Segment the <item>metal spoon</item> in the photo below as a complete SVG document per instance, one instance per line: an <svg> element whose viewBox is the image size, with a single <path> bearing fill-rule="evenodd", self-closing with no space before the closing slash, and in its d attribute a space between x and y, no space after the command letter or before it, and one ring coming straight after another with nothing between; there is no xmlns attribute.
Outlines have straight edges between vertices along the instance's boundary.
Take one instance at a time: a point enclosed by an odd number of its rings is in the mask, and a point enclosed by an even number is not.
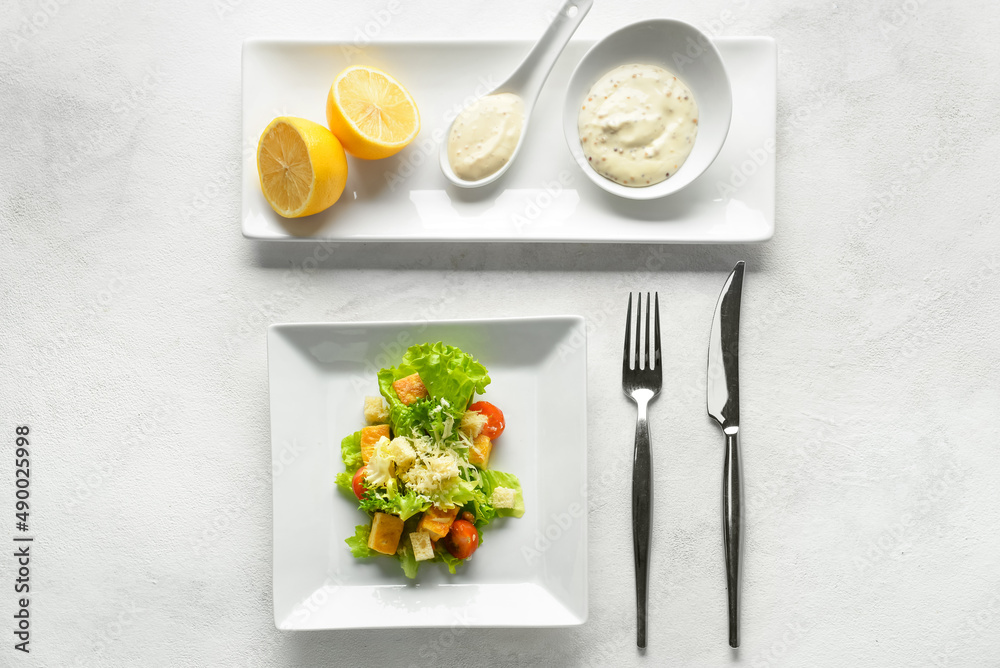
<svg viewBox="0 0 1000 668"><path fill-rule="evenodd" d="M465 188L475 188L489 184L501 177L515 160L523 143L534 107L543 85L558 57L592 6L594 0L566 0L553 21L539 40L509 78L488 94L510 93L520 97L524 105L524 121L518 143L509 160L495 172L481 179L474 181L465 180L455 174L448 159L448 140L451 130L450 126L440 150L440 165L443 173L453 184Z"/></svg>

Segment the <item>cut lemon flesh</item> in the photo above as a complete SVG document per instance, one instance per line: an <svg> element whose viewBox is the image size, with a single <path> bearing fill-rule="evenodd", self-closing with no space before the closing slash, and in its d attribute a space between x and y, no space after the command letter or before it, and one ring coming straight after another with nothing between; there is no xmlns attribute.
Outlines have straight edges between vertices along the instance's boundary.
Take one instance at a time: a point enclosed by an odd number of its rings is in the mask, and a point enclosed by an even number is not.
<svg viewBox="0 0 1000 668"><path fill-rule="evenodd" d="M273 120L263 132L258 145L257 159L260 184L264 196L275 212L285 217L294 218L310 215L325 210L338 200L346 186L347 170L346 156L339 140L326 128L304 118L280 117Z"/></svg>
<svg viewBox="0 0 1000 668"><path fill-rule="evenodd" d="M330 128L350 154L363 159L378 159L392 156L409 144L416 136L420 128L419 112L411 95L396 79L376 68L358 65L346 68L335 78L329 93L327 103L327 118Z"/></svg>

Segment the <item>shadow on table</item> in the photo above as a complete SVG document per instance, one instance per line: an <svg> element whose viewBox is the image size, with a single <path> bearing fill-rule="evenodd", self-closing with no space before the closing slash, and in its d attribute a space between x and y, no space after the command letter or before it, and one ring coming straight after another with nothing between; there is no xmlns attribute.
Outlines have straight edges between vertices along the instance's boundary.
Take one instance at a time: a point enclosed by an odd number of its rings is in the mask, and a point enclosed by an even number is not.
<svg viewBox="0 0 1000 668"><path fill-rule="evenodd" d="M355 665L349 655L358 660L368 647L369 659L358 661L360 665L396 665L412 667L527 665L565 666L609 665L611 657L624 658L640 651L635 647L632 629L596 642L584 642L581 636L587 633L587 627L540 629L512 629L468 628L458 626L451 628L292 632L287 634L287 647L290 665Z"/></svg>
<svg viewBox="0 0 1000 668"><path fill-rule="evenodd" d="M261 268L285 269L300 267L310 269L361 269L459 271L587 271L595 272L730 271L737 260L746 260L751 271L766 271L770 254L767 244L718 245L571 244L487 243L387 243L376 242L326 243L308 241L258 241L250 241L254 246L254 263Z"/></svg>

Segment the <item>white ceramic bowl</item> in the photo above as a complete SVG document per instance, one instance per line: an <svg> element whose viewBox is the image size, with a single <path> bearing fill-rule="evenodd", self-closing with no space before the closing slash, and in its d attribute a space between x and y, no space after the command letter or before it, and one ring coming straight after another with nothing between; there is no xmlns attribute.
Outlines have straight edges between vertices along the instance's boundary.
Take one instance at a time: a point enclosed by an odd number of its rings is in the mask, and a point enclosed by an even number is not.
<svg viewBox="0 0 1000 668"><path fill-rule="evenodd" d="M729 130L732 113L732 98L729 80L719 52L707 36L692 25L673 19L653 19L632 24L612 33L594 45L585 55L577 66L568 85L564 106L564 131L569 148L576 162L591 181L608 192L628 199L643 200L659 198L677 192L692 182L708 168L719 154ZM631 63L651 64L662 67L674 73L691 89L698 106L698 132L692 152L674 175L659 183L644 187L629 187L614 182L602 176L590 167L583 152L578 129L578 115L582 103L593 84L602 76L614 68Z"/></svg>

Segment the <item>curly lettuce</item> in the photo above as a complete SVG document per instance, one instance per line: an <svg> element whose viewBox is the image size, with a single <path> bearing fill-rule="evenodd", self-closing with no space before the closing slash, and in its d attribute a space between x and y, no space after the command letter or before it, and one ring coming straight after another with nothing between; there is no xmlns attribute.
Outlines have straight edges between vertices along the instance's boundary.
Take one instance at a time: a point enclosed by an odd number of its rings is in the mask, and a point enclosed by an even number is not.
<svg viewBox="0 0 1000 668"><path fill-rule="evenodd" d="M486 499L473 482L461 478L457 478L448 486L433 494L433 499L437 505L449 507L454 506L463 506L468 503L477 501L484 502Z"/></svg>
<svg viewBox="0 0 1000 668"><path fill-rule="evenodd" d="M367 492L361 500L359 508L369 513L382 512L399 516L404 521L417 514L426 511L431 505L430 501L410 489L401 494L394 488L386 491L372 489Z"/></svg>

